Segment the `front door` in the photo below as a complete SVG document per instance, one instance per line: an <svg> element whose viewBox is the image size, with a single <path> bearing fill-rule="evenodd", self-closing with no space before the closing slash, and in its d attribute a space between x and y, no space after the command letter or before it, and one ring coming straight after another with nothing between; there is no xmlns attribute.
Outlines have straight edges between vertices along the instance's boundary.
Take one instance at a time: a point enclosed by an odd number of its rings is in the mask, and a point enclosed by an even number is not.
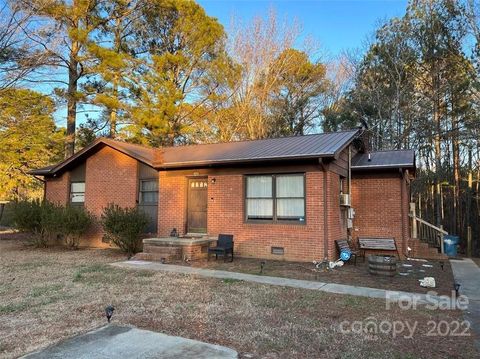
<svg viewBox="0 0 480 359"><path fill-rule="evenodd" d="M188 181L187 215L187 233L207 233L207 203L208 195L207 188L208 182L207 178L190 178Z"/></svg>

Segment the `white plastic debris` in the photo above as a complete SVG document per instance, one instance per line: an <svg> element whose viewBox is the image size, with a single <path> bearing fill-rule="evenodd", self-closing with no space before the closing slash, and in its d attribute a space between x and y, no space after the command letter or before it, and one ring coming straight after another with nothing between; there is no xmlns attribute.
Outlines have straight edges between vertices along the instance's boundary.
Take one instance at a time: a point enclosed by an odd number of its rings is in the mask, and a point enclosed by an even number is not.
<svg viewBox="0 0 480 359"><path fill-rule="evenodd" d="M334 268L343 266L344 264L345 263L341 260L338 260L334 262L333 261L329 262L329 265L330 269L334 269Z"/></svg>
<svg viewBox="0 0 480 359"><path fill-rule="evenodd" d="M436 286L435 279L432 277L426 277L423 279L419 280L420 284L420 286L430 288L435 288Z"/></svg>
<svg viewBox="0 0 480 359"><path fill-rule="evenodd" d="M423 264L422 266L424 267L431 268L433 267L433 265L427 264Z"/></svg>

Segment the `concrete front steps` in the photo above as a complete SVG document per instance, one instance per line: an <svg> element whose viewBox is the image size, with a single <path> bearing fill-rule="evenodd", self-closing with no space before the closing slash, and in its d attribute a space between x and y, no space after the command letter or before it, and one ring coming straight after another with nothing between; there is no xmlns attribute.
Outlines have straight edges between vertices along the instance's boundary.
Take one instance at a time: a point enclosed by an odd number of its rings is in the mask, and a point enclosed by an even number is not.
<svg viewBox="0 0 480 359"><path fill-rule="evenodd" d="M412 249L409 255L413 258L420 258L432 260L447 260L448 258L447 256L441 253L438 249L434 247L430 247L428 243L423 242L417 239L408 239L408 246Z"/></svg>
<svg viewBox="0 0 480 359"><path fill-rule="evenodd" d="M195 260L207 258L207 251L211 243L216 241L216 238L192 236L180 238L174 237L152 238L145 238L143 241L143 252L135 254L134 260L159 261L188 260Z"/></svg>
<svg viewBox="0 0 480 359"><path fill-rule="evenodd" d="M136 260L160 261L163 259L167 261L182 259L182 248L175 246L158 246L154 245L144 244L143 248L143 252L137 253L134 258Z"/></svg>

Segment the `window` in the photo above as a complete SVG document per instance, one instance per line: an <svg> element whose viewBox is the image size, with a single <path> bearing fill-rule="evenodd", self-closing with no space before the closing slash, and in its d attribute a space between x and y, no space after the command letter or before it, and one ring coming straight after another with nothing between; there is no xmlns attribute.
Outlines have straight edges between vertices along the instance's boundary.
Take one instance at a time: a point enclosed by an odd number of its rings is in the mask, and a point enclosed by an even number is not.
<svg viewBox="0 0 480 359"><path fill-rule="evenodd" d="M70 202L73 204L83 204L85 201L85 182L73 182L71 183L70 192Z"/></svg>
<svg viewBox="0 0 480 359"><path fill-rule="evenodd" d="M158 180L140 180L139 202L142 204L154 204L158 203Z"/></svg>
<svg viewBox="0 0 480 359"><path fill-rule="evenodd" d="M305 222L305 193L304 186L305 182L303 174L288 174L286 175L258 175L246 177L246 220L271 221L282 221Z"/></svg>

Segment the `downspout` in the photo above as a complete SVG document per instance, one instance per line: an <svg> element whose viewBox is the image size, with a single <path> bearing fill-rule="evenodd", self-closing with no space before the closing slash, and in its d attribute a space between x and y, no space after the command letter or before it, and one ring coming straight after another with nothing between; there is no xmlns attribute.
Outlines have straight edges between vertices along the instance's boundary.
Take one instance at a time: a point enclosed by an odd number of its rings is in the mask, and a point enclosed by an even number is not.
<svg viewBox="0 0 480 359"><path fill-rule="evenodd" d="M352 196L351 189L351 144L348 149L348 185L348 193L351 201L351 194Z"/></svg>
<svg viewBox="0 0 480 359"><path fill-rule="evenodd" d="M327 170L324 164L323 169L323 200L324 204L323 208L324 216L324 255L325 259L328 259L328 198L327 194L328 186L327 188L328 183L327 178Z"/></svg>
<svg viewBox="0 0 480 359"><path fill-rule="evenodd" d="M401 218L402 226L401 224L402 234L402 243L404 251L407 246L406 244L405 231L405 226L404 205L404 196L405 198L404 190L404 186L405 178L403 170L400 168L399 170L401 178L400 186L401 194Z"/></svg>
<svg viewBox="0 0 480 359"><path fill-rule="evenodd" d="M352 203L352 199L351 180L352 182L351 175L351 149L351 145L349 145L348 152L348 180L347 178L348 184L348 194L350 201L350 206L351 206L347 211L347 227L346 231L348 240L349 239L353 239L353 217L351 220L348 215L348 214L350 210L354 204ZM348 220L352 222L351 228L349 228L348 224Z"/></svg>
<svg viewBox="0 0 480 359"><path fill-rule="evenodd" d="M323 175L323 189L322 187L323 195L323 212L324 230L324 260L328 260L328 207L327 184L327 167L325 163L323 162L322 158L319 158L319 164L321 167Z"/></svg>

